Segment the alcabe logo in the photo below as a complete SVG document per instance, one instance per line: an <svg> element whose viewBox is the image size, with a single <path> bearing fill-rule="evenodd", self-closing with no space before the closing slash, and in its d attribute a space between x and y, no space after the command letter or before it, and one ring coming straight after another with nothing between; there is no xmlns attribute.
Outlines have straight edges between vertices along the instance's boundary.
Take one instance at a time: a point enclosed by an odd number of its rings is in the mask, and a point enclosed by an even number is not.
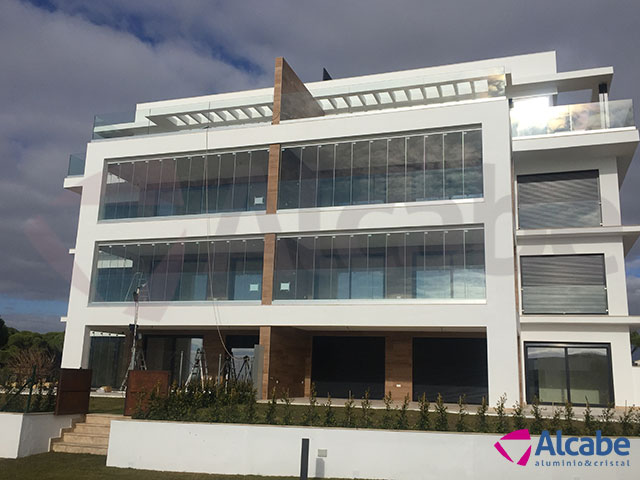
<svg viewBox="0 0 640 480"><path fill-rule="evenodd" d="M525 440L530 441L531 439L530 434L528 429L523 429L519 430L516 430L502 437L499 441L494 444L495 447L502 456L510 462L514 463L514 461L505 450L501 444L500 441ZM525 466L529 460L531 453L532 448L530 444L525 452L516 463L518 465Z"/></svg>
<svg viewBox="0 0 640 480"><path fill-rule="evenodd" d="M608 438L603 436L600 430L596 431L595 437L577 437L573 436L563 437L561 430L556 431L553 437L548 430L542 430L533 454L536 458L534 467L595 466L612 466L629 467L631 462L627 459L606 459L600 460L596 457L606 457L613 455L620 457L628 457L630 453L630 441L627 437ZM493 445L505 459L520 466L526 466L532 455L531 435L528 429L520 429L505 435ZM503 444L513 441L528 441L527 448L517 461L507 452ZM507 448L511 451L523 452L523 448ZM560 459L556 457L574 457ZM542 453L548 458L541 457Z"/></svg>

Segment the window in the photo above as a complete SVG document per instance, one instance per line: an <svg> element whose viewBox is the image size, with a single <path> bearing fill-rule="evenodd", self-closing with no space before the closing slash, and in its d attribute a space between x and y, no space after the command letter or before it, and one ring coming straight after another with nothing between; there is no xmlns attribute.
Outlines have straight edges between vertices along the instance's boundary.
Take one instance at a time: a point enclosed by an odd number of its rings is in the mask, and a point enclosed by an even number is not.
<svg viewBox="0 0 640 480"><path fill-rule="evenodd" d="M264 242L261 238L226 240L203 240L183 242L159 242L152 244L98 245L97 259L93 275L92 302L128 302L133 300L133 294L139 287L141 301L194 301L217 300L261 300L261 292Z"/></svg>
<svg viewBox="0 0 640 480"><path fill-rule="evenodd" d="M522 285L522 310L524 314L608 314L604 254L587 254L585 255L564 255L524 256L520 258Z"/></svg>
<svg viewBox="0 0 640 480"><path fill-rule="evenodd" d="M603 406L614 402L611 363L610 344L557 344L525 343L526 367L527 402L531 403L536 396L541 403L563 404L567 402L577 405L584 405L588 402L592 406Z"/></svg>
<svg viewBox="0 0 640 480"><path fill-rule="evenodd" d="M265 210L268 161L268 150L253 150L214 154L203 154L162 159L108 162L106 168L107 172L103 188L103 196L100 219L111 219L212 213L236 211Z"/></svg>
<svg viewBox="0 0 640 480"><path fill-rule="evenodd" d="M404 202L482 197L483 193L482 174L482 132L478 128L462 131L438 132L396 137L377 137L347 142L328 143L319 145L284 147L281 152L278 209Z"/></svg>
<svg viewBox="0 0 640 480"><path fill-rule="evenodd" d="M484 248L484 232L482 228L474 227L465 229L400 231L367 233L352 233L297 237L279 236L276 243L274 300L337 299L405 299L409 298L440 299L485 299Z"/></svg>
<svg viewBox="0 0 640 480"><path fill-rule="evenodd" d="M601 226L600 196L598 179L599 175L598 170L582 171L518 176L518 219L520 228L547 228Z"/></svg>

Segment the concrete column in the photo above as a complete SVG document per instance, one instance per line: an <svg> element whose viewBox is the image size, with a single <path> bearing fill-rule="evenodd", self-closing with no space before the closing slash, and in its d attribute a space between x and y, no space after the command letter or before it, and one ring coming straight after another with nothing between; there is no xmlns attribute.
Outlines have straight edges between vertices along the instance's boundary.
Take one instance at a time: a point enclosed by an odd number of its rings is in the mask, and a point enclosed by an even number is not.
<svg viewBox="0 0 640 480"><path fill-rule="evenodd" d="M506 322L500 326L490 325L487 329L488 383L488 402L491 407L495 406L501 395L506 394L507 398L507 408L511 406L520 399L518 373L518 342L515 322Z"/></svg>
<svg viewBox="0 0 640 480"><path fill-rule="evenodd" d="M61 367L72 369L85 369L89 367L90 339L90 329L81 323L68 321L66 325L63 350L62 362Z"/></svg>

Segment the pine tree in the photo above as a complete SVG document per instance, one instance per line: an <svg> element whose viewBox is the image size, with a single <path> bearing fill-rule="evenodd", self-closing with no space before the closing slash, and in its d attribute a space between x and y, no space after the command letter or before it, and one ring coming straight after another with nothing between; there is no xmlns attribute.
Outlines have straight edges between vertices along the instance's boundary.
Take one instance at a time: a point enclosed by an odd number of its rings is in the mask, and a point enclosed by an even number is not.
<svg viewBox="0 0 640 480"><path fill-rule="evenodd" d="M430 414L429 410L430 404L424 391L419 400L419 418L417 423L416 428L420 430L430 430Z"/></svg>
<svg viewBox="0 0 640 480"><path fill-rule="evenodd" d="M620 430L623 436L629 436L633 434L634 427L635 409L634 407L628 408L626 406L622 414L619 419Z"/></svg>
<svg viewBox="0 0 640 480"><path fill-rule="evenodd" d="M542 408L540 406L539 400L537 396L535 396L531 405L532 409L532 413L534 418L532 423L530 427L531 433L537 435L541 433L545 428L545 420L543 416Z"/></svg>
<svg viewBox="0 0 640 480"><path fill-rule="evenodd" d="M265 415L265 423L270 424L277 424L277 404L276 389L275 386L272 390L272 394L269 402L267 408Z"/></svg>
<svg viewBox="0 0 640 480"><path fill-rule="evenodd" d="M506 414L505 404L507 399L506 394L503 394L499 399L496 405L495 411L496 413L496 432L501 433L505 433L509 430L508 421Z"/></svg>
<svg viewBox="0 0 640 480"><path fill-rule="evenodd" d="M554 405L552 405L552 415L551 419L549 423L549 428L552 434L562 429L561 410Z"/></svg>
<svg viewBox="0 0 640 480"><path fill-rule="evenodd" d="M291 425L292 421L292 417L291 400L289 396L289 392L287 388L284 393L283 399L282 400L284 404L283 413L282 423L285 425Z"/></svg>
<svg viewBox="0 0 640 480"><path fill-rule="evenodd" d="M467 427L465 421L468 415L466 401L466 395L459 396L458 405L458 412L456 424L456 431L461 432L467 431Z"/></svg>
<svg viewBox="0 0 640 480"><path fill-rule="evenodd" d="M348 428L352 428L356 426L355 421L355 403L352 396L351 392L349 392L347 401L345 403L344 412L344 417L343 426Z"/></svg>
<svg viewBox="0 0 640 480"><path fill-rule="evenodd" d="M395 424L396 429L405 430L409 429L408 419L408 415L407 415L409 403L410 399L408 393L404 398L401 408L399 409L396 421L396 426Z"/></svg>
<svg viewBox="0 0 640 480"><path fill-rule="evenodd" d="M380 425L381 429L390 429L392 426L392 395L390 391L384 396L383 402L385 406Z"/></svg>
<svg viewBox="0 0 640 480"><path fill-rule="evenodd" d="M478 432L489 432L489 427L486 414L487 414L488 408L486 397L482 396L481 404L476 413L476 428Z"/></svg>
<svg viewBox="0 0 640 480"><path fill-rule="evenodd" d="M614 406L611 402L605 407L603 408L600 417L600 424L602 432L602 435L613 435L613 426L612 422L614 418Z"/></svg>
<svg viewBox="0 0 640 480"><path fill-rule="evenodd" d="M513 407L514 410L512 415L513 421L513 426L514 430L520 430L526 428L526 420L524 414L524 409L521 403L518 400Z"/></svg>
<svg viewBox="0 0 640 480"><path fill-rule="evenodd" d="M366 428L370 428L373 426L372 413L372 409L370 399L370 394L369 389L367 389L361 402L361 413L362 411L361 419L361 423L362 427Z"/></svg>
<svg viewBox="0 0 640 480"><path fill-rule="evenodd" d="M564 409L564 424L563 433L570 435L575 435L579 432L575 424L575 417L572 405L570 402L566 402Z"/></svg>
<svg viewBox="0 0 640 480"><path fill-rule="evenodd" d="M325 407L324 426L329 427L334 427L336 424L335 412L332 407L332 403L330 393L327 397L327 402L325 403Z"/></svg>
<svg viewBox="0 0 640 480"><path fill-rule="evenodd" d="M449 427L448 422L448 415L447 408L440 393L438 393L435 406L436 418L435 425L435 429L439 431L447 431Z"/></svg>
<svg viewBox="0 0 640 480"><path fill-rule="evenodd" d="M592 411L588 400L586 400L586 405L583 416L584 418L583 424L584 426L584 434L590 436L594 436L596 431L598 428L598 423L596 418L592 415Z"/></svg>

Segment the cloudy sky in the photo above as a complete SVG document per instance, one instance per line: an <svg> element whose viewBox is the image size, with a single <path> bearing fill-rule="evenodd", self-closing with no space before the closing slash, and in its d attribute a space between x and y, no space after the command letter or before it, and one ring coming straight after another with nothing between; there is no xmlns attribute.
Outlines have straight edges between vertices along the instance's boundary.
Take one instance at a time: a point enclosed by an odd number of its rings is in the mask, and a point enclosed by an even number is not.
<svg viewBox="0 0 640 480"><path fill-rule="evenodd" d="M321 1L106 0L98 1L62 0L36 1L0 0L0 303L0 315L12 326L40 331L63 330L59 317L65 314L72 260L66 251L75 244L79 195L62 190L69 152L82 151L91 133L93 114L131 110L136 102L199 95L272 85L274 57L284 56L304 81L320 80L323 66L336 78L556 49L560 71L610 65L616 70L611 98L634 98L637 118L640 101L640 35L637 28L640 6L637 0L617 0L608 5L594 0L516 2L509 0L482 2L449 0ZM640 161L635 159L622 190L623 222L640 225ZM640 315L640 246L627 257L628 287L631 311Z"/></svg>

